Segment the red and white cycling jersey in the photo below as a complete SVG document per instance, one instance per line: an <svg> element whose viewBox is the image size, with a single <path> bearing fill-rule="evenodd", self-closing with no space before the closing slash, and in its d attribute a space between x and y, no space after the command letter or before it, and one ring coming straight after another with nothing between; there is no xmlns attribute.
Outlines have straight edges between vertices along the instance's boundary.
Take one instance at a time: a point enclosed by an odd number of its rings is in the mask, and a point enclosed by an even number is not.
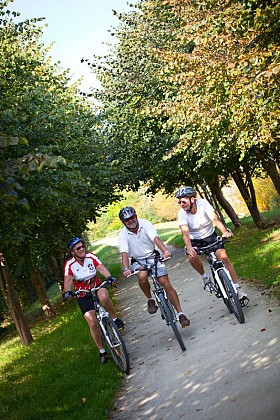
<svg viewBox="0 0 280 420"><path fill-rule="evenodd" d="M64 274L65 276L69 275L73 276L73 282L74 290L84 289L88 290L93 287L98 286L102 283L97 275L96 268L102 263L97 256L90 252L86 253L82 266L74 257L69 258L65 263L64 268ZM82 297L85 295L81 293L78 297Z"/></svg>

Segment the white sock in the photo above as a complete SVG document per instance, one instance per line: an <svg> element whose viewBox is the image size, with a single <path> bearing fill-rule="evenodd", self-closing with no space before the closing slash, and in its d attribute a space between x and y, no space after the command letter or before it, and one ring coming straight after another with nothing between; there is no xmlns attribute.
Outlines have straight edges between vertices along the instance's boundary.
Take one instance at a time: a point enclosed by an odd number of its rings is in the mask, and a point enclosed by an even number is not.
<svg viewBox="0 0 280 420"><path fill-rule="evenodd" d="M207 273L206 272L200 276L203 278L201 279L205 280L209 279L209 277Z"/></svg>
<svg viewBox="0 0 280 420"><path fill-rule="evenodd" d="M106 353L105 349L104 348L100 350L101 355L102 354Z"/></svg>

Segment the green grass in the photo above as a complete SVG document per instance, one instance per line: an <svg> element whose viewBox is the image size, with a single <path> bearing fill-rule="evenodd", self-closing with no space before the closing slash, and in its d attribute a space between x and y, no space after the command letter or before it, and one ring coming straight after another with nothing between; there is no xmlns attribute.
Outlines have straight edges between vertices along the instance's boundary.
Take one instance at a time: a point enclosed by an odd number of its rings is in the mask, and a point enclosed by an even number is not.
<svg viewBox="0 0 280 420"><path fill-rule="evenodd" d="M2 337L0 345L1 356L0 363L1 382L0 387L0 418L4 420L25 420L52 419L56 420L68 418L75 420L91 419L100 420L106 419L113 406L115 394L121 385L123 377L112 362L101 366L98 359L98 351L92 341L86 324L75 301L62 305L59 309L59 313L54 319L36 324L32 329L34 344L23 347L15 331ZM233 240L227 244L227 250L239 276L249 281L256 281L266 287L274 287L275 291L279 290L279 264L280 208L276 212L264 215L271 225L266 231L258 230L250 218L243 219L242 227L235 230ZM115 247L101 245L97 247L93 245L92 249L109 269L116 278L120 272L119 253ZM179 228L172 229L158 229L159 235L164 241L177 247L183 247L183 242ZM53 286L48 292L53 302L57 302L61 298L57 287ZM37 311L38 304L33 306L33 311Z"/></svg>
<svg viewBox="0 0 280 420"><path fill-rule="evenodd" d="M21 345L18 336L10 337L1 342L1 360L0 364L1 376L0 395L1 393L0 412L1 419L19 419L23 420L42 419L106 419L108 412L112 407L115 393L119 387L122 376L111 362L106 365L99 365L98 351L93 343L86 323L83 319L75 301L64 305L60 314L53 320L39 324L31 330L35 341L32 345L25 347Z"/></svg>

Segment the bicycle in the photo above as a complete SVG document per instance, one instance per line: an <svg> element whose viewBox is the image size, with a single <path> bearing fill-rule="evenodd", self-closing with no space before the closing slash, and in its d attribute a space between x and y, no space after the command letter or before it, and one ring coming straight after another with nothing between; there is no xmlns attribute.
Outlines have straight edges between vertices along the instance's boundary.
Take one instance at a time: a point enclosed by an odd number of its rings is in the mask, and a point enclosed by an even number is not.
<svg viewBox="0 0 280 420"><path fill-rule="evenodd" d="M100 286L89 289L91 290L80 289L72 293L73 298L78 298L81 292L91 297L94 303L95 310L96 314L99 324L101 333L104 341L111 355L114 362L119 370L124 373L128 374L130 370L130 363L126 346L121 334L118 329L116 325L108 313L101 304L98 298L97 293L99 289L108 285L112 285L110 281L106 280L101 283Z"/></svg>
<svg viewBox="0 0 280 420"><path fill-rule="evenodd" d="M161 257L156 256L153 263L144 265L142 262L141 266L142 268L131 273L127 278L141 271L148 271L148 276L152 279L153 287L152 291L154 295L161 314L162 319L165 320L167 325L171 327L180 346L182 351L186 351L186 348L180 333L177 326L178 317L176 314L175 309L173 305L169 300L166 292L163 286L159 282L157 275L157 266L158 262L162 262L168 260L169 258L165 259ZM152 269L155 268L155 270Z"/></svg>
<svg viewBox="0 0 280 420"><path fill-rule="evenodd" d="M210 245L204 246L197 246L197 255L204 253L208 262L210 266L213 281L210 280L208 284L210 288L210 293L214 293L217 298L222 298L230 313L234 313L239 323L244 323L245 319L240 301L239 300L233 284L229 273L223 261L218 259L214 251L215 245L219 244L223 244L227 241L223 238L218 236L216 241Z"/></svg>

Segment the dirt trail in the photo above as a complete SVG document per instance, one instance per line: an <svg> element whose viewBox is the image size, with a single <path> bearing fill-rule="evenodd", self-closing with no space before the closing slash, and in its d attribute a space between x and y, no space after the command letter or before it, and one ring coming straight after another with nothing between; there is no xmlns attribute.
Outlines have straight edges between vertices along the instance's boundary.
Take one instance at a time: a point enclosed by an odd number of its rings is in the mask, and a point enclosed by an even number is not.
<svg viewBox="0 0 280 420"><path fill-rule="evenodd" d="M249 419L260 420L278 420L280 413L280 358L279 335L280 308L278 300L262 294L254 285L242 284L251 299L249 305L245 310L245 324L239 324L222 302L203 290L202 281L186 260L182 250L175 250L168 266L170 278L180 297L183 309L191 320L191 327L181 330L187 350L182 352L171 329L164 324L159 313L150 316L146 310L146 301L134 277L122 281L117 292L117 299L122 316L126 322L124 335L131 361L131 373L124 378L123 387L117 395L115 407L109 418L114 420L125 419L144 419L237 420Z"/></svg>

